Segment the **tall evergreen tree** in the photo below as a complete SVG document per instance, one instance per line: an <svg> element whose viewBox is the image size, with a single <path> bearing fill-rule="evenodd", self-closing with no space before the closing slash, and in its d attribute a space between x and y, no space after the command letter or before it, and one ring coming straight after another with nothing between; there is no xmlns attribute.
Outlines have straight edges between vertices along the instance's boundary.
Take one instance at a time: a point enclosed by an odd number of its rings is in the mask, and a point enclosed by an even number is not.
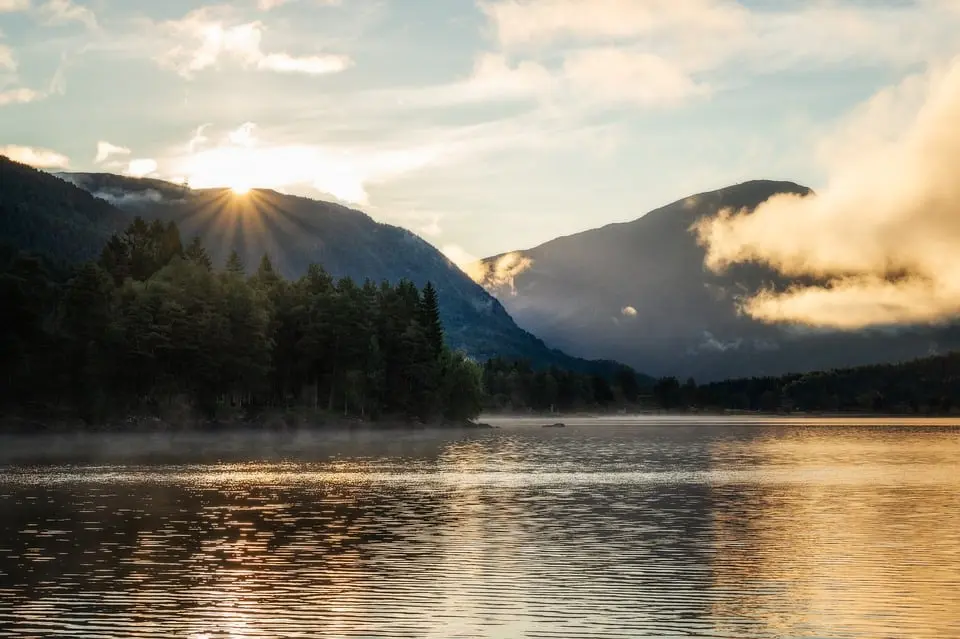
<svg viewBox="0 0 960 639"><path fill-rule="evenodd" d="M434 358L438 358L443 350L443 330L440 315L438 298L437 293L432 283L428 281L423 289L418 311L419 320Z"/></svg>
<svg viewBox="0 0 960 639"><path fill-rule="evenodd" d="M232 249L226 262L226 272L230 274L242 276L246 273L246 269L243 261L236 249Z"/></svg>
<svg viewBox="0 0 960 639"><path fill-rule="evenodd" d="M213 269L213 262L202 243L200 236L194 236L190 243L184 251L184 256L187 260L196 264L204 268L209 271Z"/></svg>

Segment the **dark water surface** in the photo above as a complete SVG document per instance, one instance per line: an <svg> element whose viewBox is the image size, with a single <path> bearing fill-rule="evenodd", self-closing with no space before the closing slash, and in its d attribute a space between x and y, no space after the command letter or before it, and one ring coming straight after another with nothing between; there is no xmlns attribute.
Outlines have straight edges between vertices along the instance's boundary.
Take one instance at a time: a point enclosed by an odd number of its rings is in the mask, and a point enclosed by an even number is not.
<svg viewBox="0 0 960 639"><path fill-rule="evenodd" d="M955 422L791 422L738 424L729 422L587 420L548 430L530 422L503 422L500 430L275 435L0 438L0 637L251 637L517 637L944 638L960 638L960 429Z"/></svg>

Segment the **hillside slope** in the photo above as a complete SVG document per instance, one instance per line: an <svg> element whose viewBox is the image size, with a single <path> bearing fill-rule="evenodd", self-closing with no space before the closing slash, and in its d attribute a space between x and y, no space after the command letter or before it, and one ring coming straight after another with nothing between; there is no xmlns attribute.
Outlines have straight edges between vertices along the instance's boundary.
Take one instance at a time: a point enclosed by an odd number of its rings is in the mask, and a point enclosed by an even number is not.
<svg viewBox="0 0 960 639"><path fill-rule="evenodd" d="M556 239L529 250L489 257L468 269L485 288L499 298L520 326L541 336L549 344L581 357L614 357L653 374L691 376L704 380L741 376L770 375L906 359L960 346L960 335L955 328L905 330L896 333L869 331L853 334L827 334L765 325L737 313L737 299L764 286L783 287L790 283L769 270L756 265L742 265L718 276L703 267L704 252L689 229L693 222L727 208L751 210L777 193L809 195L810 189L790 182L753 181L693 196L655 210L631 222L615 224Z"/></svg>
<svg viewBox="0 0 960 639"><path fill-rule="evenodd" d="M311 262L321 263L333 276L395 282L405 277L420 286L431 280L440 294L442 316L449 344L482 361L495 356L525 358L540 366L553 364L574 370L607 373L618 367L614 362L589 362L548 348L537 337L517 327L502 305L432 246L406 229L376 222L366 214L335 204L259 189L239 198L226 189L193 190L158 180L128 178L110 174L61 173L55 176L7 162L12 167L9 179L0 184L5 199L18 211L12 230L31 223L21 194L48 193L41 208L53 227L65 216L76 229L54 240L43 233L6 232L0 235L21 248L55 256L84 259L96 256L110 233L125 227L136 214L148 219L172 220L178 224L185 242L199 234L216 262L222 265L232 249L238 251L251 271L266 252L283 275L294 278L304 273Z"/></svg>
<svg viewBox="0 0 960 639"><path fill-rule="evenodd" d="M96 257L106 241L114 231L127 223L129 216L107 203L63 180L0 155L0 240L14 247L30 249L63 261L80 261Z"/></svg>

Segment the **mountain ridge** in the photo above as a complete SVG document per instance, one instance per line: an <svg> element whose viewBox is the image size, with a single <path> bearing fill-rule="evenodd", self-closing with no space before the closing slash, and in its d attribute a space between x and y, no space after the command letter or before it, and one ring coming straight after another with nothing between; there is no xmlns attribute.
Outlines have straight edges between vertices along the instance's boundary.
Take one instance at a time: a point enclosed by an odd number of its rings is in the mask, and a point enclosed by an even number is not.
<svg viewBox="0 0 960 639"><path fill-rule="evenodd" d="M366 213L339 204L259 189L240 197L225 189L197 189L149 178L135 178L102 173L46 173L0 156L0 207L13 213L4 216L0 237L20 248L75 262L96 258L111 233L122 231L135 216L176 222L185 242L200 234L216 263L223 264L231 250L237 249L250 270L265 252L271 256L278 271L286 277L301 276L311 262L320 263L332 276L374 281L408 279L420 286L431 280L440 294L441 310L450 345L481 361L495 356L530 360L535 366L555 366L585 372L609 375L622 366L613 360L587 361L548 347L538 337L517 327L503 306L424 239L401 227L378 222ZM96 211L93 229L72 222L71 230L51 236L44 231L78 215L72 201L80 201L83 211Z"/></svg>
<svg viewBox="0 0 960 639"><path fill-rule="evenodd" d="M780 180L752 180L684 197L627 222L617 222L550 240L530 249L493 255L467 267L472 277L500 300L520 326L539 335L546 343L580 357L605 357L614 353L627 364L643 363L645 371L655 375L691 376L703 381L745 376L763 376L878 363L892 358L907 359L960 346L960 328L903 327L896 332L863 331L858 334L810 331L761 323L739 313L739 300L764 288L782 289L796 282L759 263L740 264L715 274L704 267L705 252L690 228L698 220L728 208L748 212L779 193L810 197L815 191L795 182Z"/></svg>

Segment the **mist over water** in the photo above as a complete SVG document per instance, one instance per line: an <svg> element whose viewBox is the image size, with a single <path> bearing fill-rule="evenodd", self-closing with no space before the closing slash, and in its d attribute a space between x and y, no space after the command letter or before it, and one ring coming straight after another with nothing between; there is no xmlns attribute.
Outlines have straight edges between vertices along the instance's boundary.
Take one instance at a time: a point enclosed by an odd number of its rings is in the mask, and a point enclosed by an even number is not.
<svg viewBox="0 0 960 639"><path fill-rule="evenodd" d="M951 638L960 634L960 421L693 420L568 420L565 429L542 429L538 420L500 420L498 430L140 435L97 435L0 438L0 637L530 637Z"/></svg>

